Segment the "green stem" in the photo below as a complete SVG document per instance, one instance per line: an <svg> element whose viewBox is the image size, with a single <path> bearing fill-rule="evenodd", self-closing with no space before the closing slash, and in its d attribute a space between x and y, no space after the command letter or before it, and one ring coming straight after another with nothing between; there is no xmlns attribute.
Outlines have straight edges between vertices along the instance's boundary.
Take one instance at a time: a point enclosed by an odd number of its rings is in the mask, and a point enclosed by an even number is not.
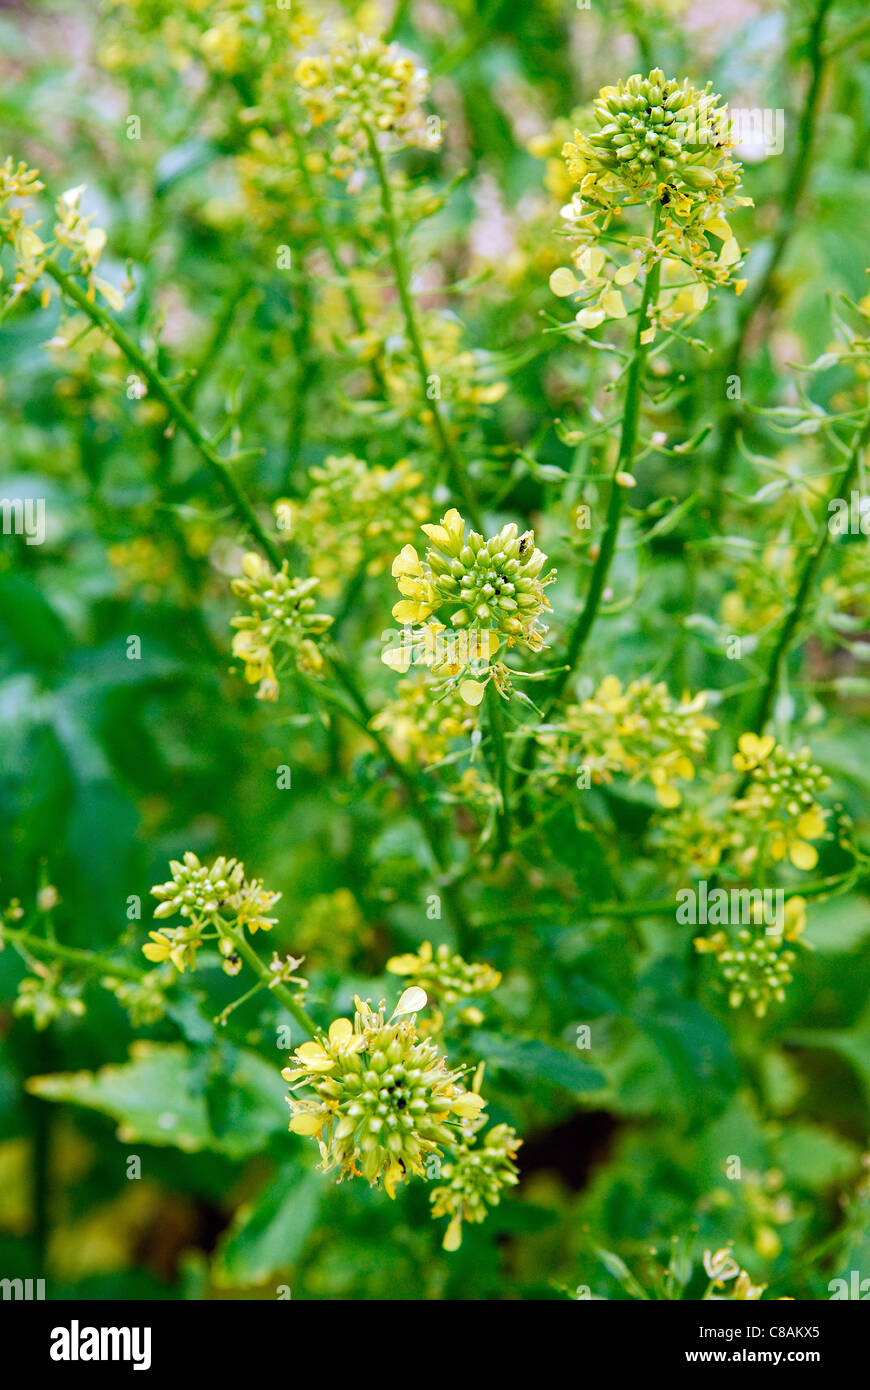
<svg viewBox="0 0 870 1390"><path fill-rule="evenodd" d="M317 1031L317 1026L298 1002L292 992L282 983L276 983L274 975L263 962L242 931L222 921L217 925L221 935L229 939L238 955L242 957L254 972L259 980L282 1004L305 1030L309 1037L314 1037Z"/></svg>
<svg viewBox="0 0 870 1390"><path fill-rule="evenodd" d="M638 317L632 354L628 369L618 452L611 479L604 533L590 579L585 603L571 633L564 660L549 686L549 695L542 712L542 723L547 723L569 679L580 660L597 615L615 550L626 489L617 482L616 475L622 471L630 473L636 448L645 369L650 344L642 342L642 335L650 326L650 316L657 302L661 273L661 260L657 256L646 277ZM531 735L524 749L520 785L525 786L536 763L537 746ZM653 211L651 238L654 249L661 220L661 204L656 200Z"/></svg>
<svg viewBox="0 0 870 1390"><path fill-rule="evenodd" d="M480 931L491 925L520 925L551 924L564 922L589 921L597 918L622 919L672 916L676 910L676 897L668 898L587 903L579 907L575 904L561 912L557 907L541 914L518 914L501 915L496 918L478 920L475 925ZM849 879L856 889L870 880L870 874L860 874L856 878L852 869L845 873L803 884L793 884L783 889L785 901L798 897L824 899Z"/></svg>
<svg viewBox="0 0 870 1390"><path fill-rule="evenodd" d="M72 276L61 268L53 259L45 261L44 271L56 282L63 293L97 326L112 339L148 382L154 396L161 400L175 421L204 459L220 482L240 520L267 556L274 567L279 569L282 561L276 545L266 533L245 493L236 480L226 459L221 456L211 440L200 428L181 398L125 331L102 307L91 301Z"/></svg>
<svg viewBox="0 0 870 1390"><path fill-rule="evenodd" d="M415 776L395 754L386 738L371 723L374 714L359 687L354 674L336 651L330 651L330 662L337 681L351 700L353 708L349 710L343 701L333 698L327 689L320 687L317 692L329 700L373 742L404 788L412 813L418 821L440 875L440 883L454 926L460 951L465 955L471 948L471 937L469 921L457 885L449 878L450 860L446 838L442 824L432 813L420 791Z"/></svg>
<svg viewBox="0 0 870 1390"><path fill-rule="evenodd" d="M829 498L818 525L815 541L806 556L795 596L786 617L768 663L767 677L751 723L751 728L761 734L769 716L782 671L800 622L815 579L831 540ZM835 496L847 499L860 467L862 455L870 437L870 414L857 433L845 471L837 481Z"/></svg>
<svg viewBox="0 0 870 1390"><path fill-rule="evenodd" d="M725 362L723 375L725 380L739 375L748 328L769 296L774 276L800 217L800 206L810 173L824 71L830 55L824 48L824 28L833 0L819 0L810 34L809 56L811 75L799 122L794 153L782 195L778 224L762 271L754 285L740 301L737 333ZM733 408L726 415L719 442L715 477L725 477L739 426L739 412ZM721 497L721 488L715 487L716 499Z"/></svg>
<svg viewBox="0 0 870 1390"><path fill-rule="evenodd" d="M553 680L548 701L544 711L544 723L552 711L566 683L577 666L595 621L616 547L619 527L626 491L615 479L619 472L631 473L637 438L646 361L650 345L642 341L643 334L650 326L650 315L657 302L661 272L661 260L657 257L646 278L637 323L632 355L628 370L618 453L612 475L604 533L591 576L585 604L571 635L565 658L566 667ZM650 241L655 245L661 218L661 204L656 200Z"/></svg>
<svg viewBox="0 0 870 1390"><path fill-rule="evenodd" d="M35 956L58 960L85 970L90 973L97 973L139 982L147 972L143 969L113 961L109 957L88 950L65 946L57 941L35 936L23 929L4 927L2 932L3 940L16 947Z"/></svg>
<svg viewBox="0 0 870 1390"><path fill-rule="evenodd" d="M360 336L366 332L366 321L357 293L342 262L334 236L325 216L321 212L321 202L310 171L306 163L304 146L297 126L291 115L287 122L295 148L298 166L307 196L316 214L319 232L328 257L336 275L341 281L350 314L357 332ZM380 393L386 398L386 385L380 365L377 361L371 363L372 376Z"/></svg>
<svg viewBox="0 0 870 1390"><path fill-rule="evenodd" d="M504 727L504 715L502 707L502 698L494 680L490 679L487 685L487 709L490 735L492 744L492 761L498 785L499 795L499 806L496 817L496 844L499 855L504 855L510 850L508 787L508 771Z"/></svg>
<svg viewBox="0 0 870 1390"><path fill-rule="evenodd" d="M387 231L397 289L414 360L420 381L422 400L432 419L434 434L447 460L454 485L461 496L469 518L476 530L483 531L480 512L468 476L465 464L450 435L438 400L428 398L428 371L418 322L410 289L410 278L396 216L392 193L383 158L375 134L369 126L364 126L380 190L381 204Z"/></svg>

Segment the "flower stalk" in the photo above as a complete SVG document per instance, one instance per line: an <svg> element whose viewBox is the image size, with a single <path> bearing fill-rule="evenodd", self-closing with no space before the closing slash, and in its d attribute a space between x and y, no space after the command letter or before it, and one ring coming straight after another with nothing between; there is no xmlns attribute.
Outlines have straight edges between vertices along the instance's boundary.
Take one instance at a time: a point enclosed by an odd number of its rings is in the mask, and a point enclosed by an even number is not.
<svg viewBox="0 0 870 1390"><path fill-rule="evenodd" d="M383 156L373 130L366 123L365 130L379 187L382 210L386 227L396 285L414 360L420 380L421 395L431 416L434 435L448 463L453 483L461 497L468 516L477 530L482 530L481 515L465 464L451 436L437 399L429 400L427 395L428 373L420 330L411 292L409 271L401 241L392 193Z"/></svg>

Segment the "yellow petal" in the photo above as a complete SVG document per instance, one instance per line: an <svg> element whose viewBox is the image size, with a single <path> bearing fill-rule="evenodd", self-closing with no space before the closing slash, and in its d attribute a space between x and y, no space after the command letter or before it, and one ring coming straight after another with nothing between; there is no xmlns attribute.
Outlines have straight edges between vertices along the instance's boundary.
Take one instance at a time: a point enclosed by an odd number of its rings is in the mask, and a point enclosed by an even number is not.
<svg viewBox="0 0 870 1390"><path fill-rule="evenodd" d="M415 1013L426 1007L428 1000L425 991L419 987L410 987L402 993L394 1011L394 1017L402 1014Z"/></svg>
<svg viewBox="0 0 870 1390"><path fill-rule="evenodd" d="M411 662L410 650L404 645L397 648L389 648L382 653L381 660L391 669L399 673L405 673L409 670Z"/></svg>
<svg viewBox="0 0 870 1390"><path fill-rule="evenodd" d="M579 268L586 279L592 279L598 276L605 262L605 253L598 247L588 247L579 256L577 262Z"/></svg>
<svg viewBox="0 0 870 1390"><path fill-rule="evenodd" d="M449 1102L450 1108L463 1118L475 1119L486 1104L483 1098L472 1092L465 1092Z"/></svg>
<svg viewBox="0 0 870 1390"><path fill-rule="evenodd" d="M479 706L484 698L485 690L485 685L477 681L470 679L466 679L460 684L459 691L460 696L465 703L471 706Z"/></svg>
<svg viewBox="0 0 870 1390"><path fill-rule="evenodd" d="M449 547L450 543L450 536L443 526L435 524L424 524L420 527L426 535L436 546L443 547Z"/></svg>
<svg viewBox="0 0 870 1390"><path fill-rule="evenodd" d="M677 788L670 784L664 783L656 789L656 799L660 805L669 809L677 807L681 804L682 798L680 793Z"/></svg>
<svg viewBox="0 0 870 1390"><path fill-rule="evenodd" d="M802 841L798 840L791 845L789 851L789 857L792 863L796 868L806 871L813 869L818 861L818 854L814 847Z"/></svg>
<svg viewBox="0 0 870 1390"><path fill-rule="evenodd" d="M326 1116L309 1113L299 1113L292 1118L289 1124L289 1131L300 1135L313 1136L320 1134Z"/></svg>
<svg viewBox="0 0 870 1390"><path fill-rule="evenodd" d="M552 292L559 297L566 297L576 292L579 288L579 282L569 269L562 267L553 271L549 279L549 286Z"/></svg>
<svg viewBox="0 0 870 1390"><path fill-rule="evenodd" d="M635 279L639 272L640 268L639 262L632 261L619 267L614 275L614 283L620 286L631 282Z"/></svg>
<svg viewBox="0 0 870 1390"><path fill-rule="evenodd" d="M353 1036L353 1027L349 1019L344 1018L340 1018L335 1020L330 1024L328 1032L329 1039L331 1043L340 1043L348 1041Z"/></svg>
<svg viewBox="0 0 870 1390"><path fill-rule="evenodd" d="M462 1219L460 1215L456 1215L452 1219L449 1224L442 1243L442 1248L446 1251L455 1251L460 1247L462 1239Z"/></svg>
<svg viewBox="0 0 870 1390"><path fill-rule="evenodd" d="M396 956L389 959L386 965L386 969L391 973L402 975L412 974L418 967L419 962L417 956L408 952L407 954Z"/></svg>
<svg viewBox="0 0 870 1390"><path fill-rule="evenodd" d="M624 319L627 315L627 311L621 293L617 290L609 290L602 295L601 302L601 306L609 317L617 319Z"/></svg>
<svg viewBox="0 0 870 1390"><path fill-rule="evenodd" d="M802 814L798 821L797 829L799 835L804 839L809 840L821 838L825 831L825 821L818 809L813 809Z"/></svg>
<svg viewBox="0 0 870 1390"><path fill-rule="evenodd" d="M402 599L392 608L392 616L398 621L404 623L414 623L422 621L431 614L432 608L430 604L408 599Z"/></svg>
<svg viewBox="0 0 870 1390"><path fill-rule="evenodd" d="M417 552L413 546L407 543L393 561L391 571L393 577L416 575L421 575L421 566Z"/></svg>
<svg viewBox="0 0 870 1390"><path fill-rule="evenodd" d="M704 223L704 230L711 233L724 242L732 238L732 232L728 222L721 218L713 218Z"/></svg>

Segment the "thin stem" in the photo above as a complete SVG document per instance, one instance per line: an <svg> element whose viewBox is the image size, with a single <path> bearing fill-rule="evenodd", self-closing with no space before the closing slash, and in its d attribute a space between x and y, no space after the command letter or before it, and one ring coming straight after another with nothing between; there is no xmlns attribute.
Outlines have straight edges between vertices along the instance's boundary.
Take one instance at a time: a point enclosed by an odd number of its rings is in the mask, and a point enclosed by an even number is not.
<svg viewBox="0 0 870 1390"><path fill-rule="evenodd" d="M794 156L789 168L781 200L779 222L763 270L752 288L741 298L737 332L725 362L723 375L726 380L739 375L748 330L757 313L769 297L774 276L800 217L800 206L810 173L824 72L830 56L824 45L824 29L833 0L819 0L810 34L809 49L811 75L798 126ZM719 443L716 476L723 477L727 468L738 430L739 414L735 409L726 414Z"/></svg>
<svg viewBox="0 0 870 1390"><path fill-rule="evenodd" d="M320 235L328 257L335 273L340 278L350 314L358 334L363 335L366 330L365 318L359 298L339 255L338 247L325 215L321 213L321 202L310 171L307 166L304 146L295 121L290 117L287 122L294 144L298 166L307 196L316 213ZM386 385L379 362L375 361L370 364L373 378L380 393L386 398Z"/></svg>
<svg viewBox="0 0 870 1390"><path fill-rule="evenodd" d="M495 682L492 678L487 685L487 708L489 728L492 746L492 761L498 785L499 795L499 805L496 816L496 844L499 855L505 855L510 847L508 788L508 771L504 727L504 715L502 707L502 699Z"/></svg>
<svg viewBox="0 0 870 1390"><path fill-rule="evenodd" d="M148 382L154 395L163 402L170 414L193 444L219 480L239 518L275 568L279 569L282 562L277 547L265 531L247 496L236 480L226 459L219 454L213 442L200 428L179 395L124 330L102 307L91 301L72 276L65 271L53 259L47 259L44 270L56 282L63 293L105 333L112 339Z"/></svg>
<svg viewBox="0 0 870 1390"><path fill-rule="evenodd" d="M751 728L761 734L769 716L782 671L801 619L816 576L829 546L831 537L829 499L819 521L815 542L806 555L797 590L774 647L768 664L766 680L751 723ZM848 496L859 470L863 451L870 439L870 414L854 441L845 472L837 479L835 497Z"/></svg>
<svg viewBox="0 0 870 1390"><path fill-rule="evenodd" d="M617 473L630 472L636 448L645 369L650 343L642 341L658 298L661 273L661 259L657 256L646 277L638 316L632 353L628 369L618 452L612 473L604 533L590 579L585 603L572 631L564 660L550 684L548 698L543 709L542 723L547 723L567 682L579 662L596 618L615 551L626 489L617 482ZM527 741L522 762L521 784L525 784L535 765L538 747L531 735ZM654 206L651 235L654 252L661 219L661 204L657 199Z"/></svg>
<svg viewBox="0 0 870 1390"><path fill-rule="evenodd" d="M420 381L422 399L431 417L435 436L448 462L454 485L461 496L469 518L476 529L483 531L481 516L467 472L465 463L449 433L438 399L428 399L428 372L420 330L410 289L410 277L398 226L392 194L382 153L371 127L364 125L380 191L381 204L387 231L397 289L414 360Z"/></svg>
<svg viewBox="0 0 870 1390"><path fill-rule="evenodd" d="M591 921L598 918L623 919L654 917L667 917L676 913L676 896L670 898L595 902L569 905L562 913L557 906L540 914L514 913L477 921L476 926L480 931L491 925L518 925L553 924L559 922ZM870 875L850 869L844 873L803 884L793 884L782 889L786 901L795 897L824 899L848 882L850 887L858 888L870 880Z"/></svg>
<svg viewBox="0 0 870 1390"><path fill-rule="evenodd" d="M261 984L268 988L304 1029L309 1037L314 1037L317 1031L317 1026L298 1002L292 992L282 983L276 983L275 976L263 962L242 931L222 921L217 925L221 935L229 939L238 955L244 959L254 972Z"/></svg>
<svg viewBox="0 0 870 1390"><path fill-rule="evenodd" d="M139 982L147 972L131 965L113 961L109 957L88 950L65 946L54 940L36 936L24 929L17 929L4 926L2 932L3 940L11 945L35 956L59 960L94 974L101 974Z"/></svg>
<svg viewBox="0 0 870 1390"><path fill-rule="evenodd" d="M338 682L350 698L353 708L349 709L343 702L334 698L326 688L319 688L319 693L334 704L363 731L375 745L393 771L405 790L410 807L421 828L441 877L439 881L455 928L460 951L464 954L471 948L471 935L469 922L457 885L449 878L450 862L445 834L441 823L432 813L420 791L415 776L395 754L383 734L372 726L373 713L360 688L353 673L337 652L331 651L330 656L331 666Z"/></svg>
<svg viewBox="0 0 870 1390"><path fill-rule="evenodd" d="M619 527L626 491L615 479L620 472L630 473L636 447L645 367L650 344L642 341L644 333L650 328L650 315L657 302L661 272L661 260L656 258L646 278L637 323L632 355L628 369L619 447L612 475L604 533L592 573L584 607L572 632L565 659L566 667L553 680L544 714L545 723L556 703L567 681L577 666L595 621L616 547ZM661 217L661 204L655 201L651 239L655 248Z"/></svg>

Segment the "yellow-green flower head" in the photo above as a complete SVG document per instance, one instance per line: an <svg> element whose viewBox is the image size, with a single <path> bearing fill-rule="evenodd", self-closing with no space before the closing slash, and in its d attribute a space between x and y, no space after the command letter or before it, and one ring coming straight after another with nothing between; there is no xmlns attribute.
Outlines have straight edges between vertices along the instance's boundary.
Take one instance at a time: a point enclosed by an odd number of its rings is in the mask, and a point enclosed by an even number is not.
<svg viewBox="0 0 870 1390"><path fill-rule="evenodd" d="M389 468L378 465L370 466L363 459L350 455L328 457L321 466L309 470L313 485L307 497L298 506L282 500L275 506L280 527L309 553L311 573L322 579L325 593L339 592L362 564L370 575L386 570L398 546L408 542L431 511L431 502L422 489L423 474L404 458Z"/></svg>
<svg viewBox="0 0 870 1390"><path fill-rule="evenodd" d="M86 1012L84 1003L79 996L83 985L64 980L60 965L40 966L40 976L27 976L20 982L12 1010L16 1016L31 1015L36 1031L42 1031L66 1014L81 1018Z"/></svg>
<svg viewBox="0 0 870 1390"><path fill-rule="evenodd" d="M393 564L392 572L404 597L392 610L395 618L402 623L420 623L449 606L448 621L454 629L474 629L502 635L511 643L520 640L535 651L541 649L546 628L540 623L541 614L550 607L543 587L556 579L555 571L541 576L548 557L535 546L532 530L519 535L516 523L507 524L496 536L486 539L474 530L465 535L465 522L456 509L449 510L438 525L425 525L421 528L431 541L423 564L412 546L405 546Z"/></svg>
<svg viewBox="0 0 870 1390"><path fill-rule="evenodd" d="M562 149L569 173L579 187L561 213L575 244L571 254L574 270L562 265L549 278L553 293L581 300L576 320L583 329L593 329L608 319L625 319L629 312L622 294L634 295L655 266L661 268L661 286L641 343L652 344L658 330L702 311L708 302L710 286L732 285L739 294L747 282L733 279L743 253L727 219L732 209L752 202L738 193L742 168L733 158L728 112L707 86L702 92L685 81L680 85L655 68L646 78L637 75L601 90L592 108L598 131L579 131ZM620 237L608 235L614 217L621 219ZM656 208L654 233L645 204Z"/></svg>
<svg viewBox="0 0 870 1390"><path fill-rule="evenodd" d="M211 919L226 901L234 899L244 885L244 865L235 859L218 858L212 866L204 866L193 852L189 851L183 855L183 861L170 860L172 877L164 883L153 887L150 892L160 901L154 912L155 918L165 919L177 912L194 922L201 924Z"/></svg>
<svg viewBox="0 0 870 1390"><path fill-rule="evenodd" d="M486 963L469 963L444 943L435 948L425 940L417 953L409 953L391 958L387 963L387 969L392 973L408 977L413 984L423 987L431 997L446 1004L494 990L500 982L502 974Z"/></svg>
<svg viewBox="0 0 870 1390"><path fill-rule="evenodd" d="M438 1155L457 1139L457 1121L477 1119L485 1102L460 1084L461 1070L450 1070L433 1040L419 1038L413 1013L427 1003L423 990L409 989L402 996L392 1017L385 1021L383 1004L377 1012L357 998L354 1021L338 1018L316 1040L301 1045L282 1075L294 1090L306 1085L314 1096L290 1099L292 1132L318 1138L324 1171L339 1166L343 1177L363 1176L372 1186L381 1182L389 1196L394 1198L397 1185L414 1174L424 1176L426 1156Z"/></svg>
<svg viewBox="0 0 870 1390"><path fill-rule="evenodd" d="M300 97L315 127L333 120L340 144L331 151L333 163L350 165L368 149L367 127L377 134L390 131L401 144L436 147L439 141L437 124L427 125L423 104L428 92L428 73L395 45L355 33L350 39L337 41L325 55L304 57L297 66L295 75Z"/></svg>
<svg viewBox="0 0 870 1390"><path fill-rule="evenodd" d="M279 647L288 648L300 670L313 675L322 670L323 658L313 638L326 632L333 620L331 616L317 612L313 593L319 582L316 578L301 579L289 576L287 561L277 573L256 553L251 552L244 557L243 576L232 580L233 593L245 600L252 612L232 618L231 625L239 630L233 640L233 655L245 662L245 679L253 685L259 682L258 699L277 700L278 683L273 662L273 651Z"/></svg>
<svg viewBox="0 0 870 1390"><path fill-rule="evenodd" d="M460 695L450 691L437 695L432 681L420 674L400 682L396 699L387 703L372 719L371 728L383 731L392 749L403 761L413 755L423 765L438 763L446 756L453 740L467 738L475 727L476 720L469 707Z"/></svg>
<svg viewBox="0 0 870 1390"><path fill-rule="evenodd" d="M734 809L744 820L748 845L742 856L743 867L765 853L776 862L787 856L794 866L803 870L815 868L819 854L809 842L825 835L827 812L817 803L817 795L830 787L830 779L813 760L809 746L791 753L777 743L773 737L744 733L738 741L738 752L733 759L735 770L745 773L750 785L746 796L734 803Z"/></svg>
<svg viewBox="0 0 870 1390"><path fill-rule="evenodd" d="M695 89L686 78L682 84L655 68L646 77L636 74L614 86L603 87L594 102L593 111L599 130L593 134L575 133L575 141L566 143L563 152L572 175L582 184L590 174L607 174L607 186L633 196L659 184L703 202L712 191L720 196L734 190L739 183L741 166L730 158L731 141L728 134L728 111L708 85L702 90Z"/></svg>
<svg viewBox="0 0 870 1390"><path fill-rule="evenodd" d="M454 1154L441 1168L442 1182L430 1194L433 1218L449 1216L450 1220L443 1242L443 1248L449 1251L456 1250L462 1242L462 1221L481 1223L487 1215L489 1208L498 1205L503 1190L518 1183L518 1174L514 1159L522 1142L510 1126L501 1124L455 1149Z"/></svg>
<svg viewBox="0 0 870 1390"><path fill-rule="evenodd" d="M189 923L175 928L163 927L149 933L151 940L143 946L143 954L154 963L170 961L182 974L186 967L195 968L197 950L202 943L204 931L209 927L213 936L220 937L220 926L227 924L246 929L252 934L259 930L270 930L277 919L267 915L282 895L266 889L260 880L246 880L242 862L221 856L211 866L203 865L193 852L187 851L182 861L170 860L172 877L164 883L153 887L151 892L159 901L154 913L156 919L165 919L178 913ZM237 973L231 944L225 936L220 941L226 974Z"/></svg>
<svg viewBox="0 0 870 1390"><path fill-rule="evenodd" d="M717 721L705 713L705 693L692 697L686 692L680 701L671 696L663 682L655 683L648 677L629 683L624 689L617 676L607 675L594 695L567 710L559 733L541 736L553 771L576 775L578 767L588 768L591 783L610 782L617 773L652 782L659 804L671 810L683 801L677 781L691 781L695 775L695 759L705 754L710 730L717 728Z"/></svg>
<svg viewBox="0 0 870 1390"><path fill-rule="evenodd" d="M738 932L736 944L730 944L722 931L709 938L696 938L695 947L700 953L714 953L722 975L729 988L729 1005L735 1009L747 1002L757 1017L764 1017L771 1003L784 1001L786 988L793 980L792 968L797 954L786 945L785 934L756 934L746 928Z"/></svg>

